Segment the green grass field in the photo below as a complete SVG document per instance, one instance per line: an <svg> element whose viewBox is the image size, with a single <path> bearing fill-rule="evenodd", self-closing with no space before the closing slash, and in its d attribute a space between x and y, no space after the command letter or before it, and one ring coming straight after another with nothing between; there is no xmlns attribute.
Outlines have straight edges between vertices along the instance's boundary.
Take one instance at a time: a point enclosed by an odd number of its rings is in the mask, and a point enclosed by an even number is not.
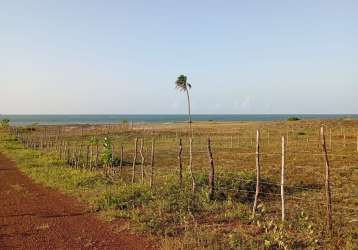
<svg viewBox="0 0 358 250"><path fill-rule="evenodd" d="M128 219L132 230L147 233L158 239L162 249L353 249L358 246L358 133L358 120L341 120L323 121L313 120L309 121L266 122L200 122L193 124L193 173L197 186L196 192L192 194L189 170L189 133L187 124L136 124L132 128L128 124L106 125L29 126L18 129L18 134L28 143L22 143L5 129L1 130L0 151L16 160L21 169L34 180L75 196L88 203L91 209L98 212L107 220ZM327 231L326 220L325 171L319 132L321 125L325 127L326 139L331 170L331 179L333 218L333 235ZM251 217L256 181L255 151L256 147L256 130L260 131L261 192L256 217ZM286 198L286 223L281 223L280 173L281 169L281 136L286 138L285 194ZM209 199L208 173L210 168L207 147L207 137L211 137L216 176L214 200ZM135 176L135 184L131 183L135 138L139 139L138 152L143 139L144 175L142 184L141 158L138 153ZM178 145L180 137L183 141L183 185L179 184ZM155 139L155 154L153 172L153 188L149 187L151 143ZM108 138L113 148L103 147L104 138ZM119 168L122 145L124 150L123 167ZM96 146L98 140L98 159L96 167ZM111 162L108 167L104 166L110 157ZM93 169L89 170L89 161Z"/></svg>

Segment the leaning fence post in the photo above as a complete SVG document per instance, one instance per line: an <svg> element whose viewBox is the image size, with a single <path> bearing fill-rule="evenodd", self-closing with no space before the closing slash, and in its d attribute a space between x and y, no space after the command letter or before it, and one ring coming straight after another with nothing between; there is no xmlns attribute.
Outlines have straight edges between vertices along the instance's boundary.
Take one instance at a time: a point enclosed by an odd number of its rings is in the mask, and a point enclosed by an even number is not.
<svg viewBox="0 0 358 250"><path fill-rule="evenodd" d="M256 187L255 198L253 208L252 216L253 218L256 214L257 205L260 188L260 170L259 153L259 143L260 135L259 130L257 130L256 135Z"/></svg>
<svg viewBox="0 0 358 250"><path fill-rule="evenodd" d="M321 140L323 156L325 163L325 188L326 192L327 212L327 225L328 229L332 234L332 203L331 198L330 179L330 167L328 157L324 132L324 128L322 126L321 128Z"/></svg>
<svg viewBox="0 0 358 250"><path fill-rule="evenodd" d="M132 172L132 183L136 182L135 181L135 170L137 155L137 148L138 138L135 138L135 142L134 155L133 159Z"/></svg>
<svg viewBox="0 0 358 250"><path fill-rule="evenodd" d="M152 188L153 184L154 167L154 163L155 149L155 141L153 137L152 141L151 156L150 171L151 171L150 176L150 188Z"/></svg>
<svg viewBox="0 0 358 250"><path fill-rule="evenodd" d="M282 221L284 224L285 220L285 201L284 192L284 188L285 164L285 139L283 135L282 137L282 147L281 164L281 201L282 217Z"/></svg>
<svg viewBox="0 0 358 250"><path fill-rule="evenodd" d="M211 141L209 136L208 141L208 154L210 167L209 178L209 198L211 201L214 197L215 187L215 170L214 163L211 146Z"/></svg>
<svg viewBox="0 0 358 250"><path fill-rule="evenodd" d="M143 137L140 141L140 148L139 152L141 159L141 183L144 184L144 174L145 176L144 170L144 166L145 158L143 154L144 141Z"/></svg>

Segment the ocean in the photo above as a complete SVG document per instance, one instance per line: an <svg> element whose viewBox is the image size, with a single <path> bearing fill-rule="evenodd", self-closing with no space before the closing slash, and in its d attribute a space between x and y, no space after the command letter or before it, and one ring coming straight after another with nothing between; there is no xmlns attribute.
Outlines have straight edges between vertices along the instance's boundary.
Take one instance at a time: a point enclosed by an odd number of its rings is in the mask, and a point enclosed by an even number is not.
<svg viewBox="0 0 358 250"><path fill-rule="evenodd" d="M130 115L0 115L0 120L9 118L12 125L28 125L36 123L37 124L48 125L71 124L104 124L119 123L125 121L137 123L167 123L184 122L188 120L188 115L160 115L156 114L150 115L135 115ZM358 119L358 114L195 114L191 116L193 121L281 121L286 120L290 117L297 117L301 119L330 119L349 118Z"/></svg>

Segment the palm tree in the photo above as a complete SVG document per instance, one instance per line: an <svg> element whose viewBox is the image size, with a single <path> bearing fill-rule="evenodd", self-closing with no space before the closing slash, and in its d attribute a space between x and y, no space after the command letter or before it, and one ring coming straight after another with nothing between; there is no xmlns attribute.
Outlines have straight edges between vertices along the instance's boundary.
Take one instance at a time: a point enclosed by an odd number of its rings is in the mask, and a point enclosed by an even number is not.
<svg viewBox="0 0 358 250"><path fill-rule="evenodd" d="M190 100L189 89L191 89L191 84L187 82L187 76L183 75L180 75L177 79L175 83L177 89L181 91L186 92L187 96L188 106L189 126L191 130L191 122L192 124L191 115L191 109Z"/></svg>

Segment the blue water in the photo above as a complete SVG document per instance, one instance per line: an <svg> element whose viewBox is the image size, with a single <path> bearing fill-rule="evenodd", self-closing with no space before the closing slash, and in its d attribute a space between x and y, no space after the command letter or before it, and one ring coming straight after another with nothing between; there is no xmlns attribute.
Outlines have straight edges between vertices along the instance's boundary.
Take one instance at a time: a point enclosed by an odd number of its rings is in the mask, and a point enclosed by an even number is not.
<svg viewBox="0 0 358 250"><path fill-rule="evenodd" d="M35 123L52 125L59 124L104 124L117 123L125 121L137 123L164 123L183 122L188 120L187 115L0 115L0 120L7 118L10 119L12 125L26 125ZM232 114L206 114L204 115L192 115L192 120L195 121L278 121L287 120L288 117L298 117L302 119L323 119L358 118L358 114L254 114L250 115Z"/></svg>

